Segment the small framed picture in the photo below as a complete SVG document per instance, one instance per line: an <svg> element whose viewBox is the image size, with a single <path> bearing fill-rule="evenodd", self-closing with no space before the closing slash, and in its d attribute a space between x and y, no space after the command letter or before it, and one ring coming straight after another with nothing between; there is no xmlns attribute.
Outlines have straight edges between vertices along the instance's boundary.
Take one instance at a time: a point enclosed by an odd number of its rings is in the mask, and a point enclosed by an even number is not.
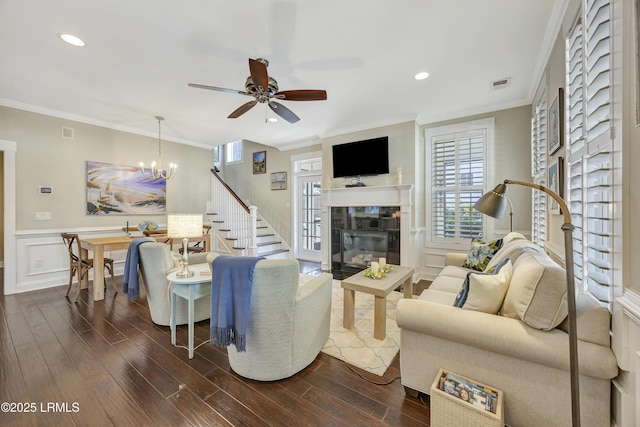
<svg viewBox="0 0 640 427"><path fill-rule="evenodd" d="M285 171L281 172L271 173L271 190L286 190L287 188L287 173L288 172Z"/></svg>
<svg viewBox="0 0 640 427"><path fill-rule="evenodd" d="M563 88L559 88L558 96L555 98L549 109L548 115L549 131L549 145L548 154L551 155L560 149L564 144L564 93Z"/></svg>
<svg viewBox="0 0 640 427"><path fill-rule="evenodd" d="M262 174L266 173L266 151L261 151L259 152L254 152L253 155L253 174Z"/></svg>
<svg viewBox="0 0 640 427"><path fill-rule="evenodd" d="M548 177L549 189L557 194L563 198L564 178L563 180L564 170L564 160L561 156L551 161L548 171ZM549 197L550 203L550 212L557 215L561 215L559 204L553 198Z"/></svg>

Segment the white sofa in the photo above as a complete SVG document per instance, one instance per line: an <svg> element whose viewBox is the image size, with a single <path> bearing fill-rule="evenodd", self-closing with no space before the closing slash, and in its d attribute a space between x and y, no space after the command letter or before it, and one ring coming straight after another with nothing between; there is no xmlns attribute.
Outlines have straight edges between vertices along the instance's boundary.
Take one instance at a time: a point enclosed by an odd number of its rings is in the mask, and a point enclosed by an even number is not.
<svg viewBox="0 0 640 427"><path fill-rule="evenodd" d="M461 266L466 258L466 254L447 254L445 267L431 285L416 299L399 301L396 314L401 333L400 359L402 383L409 394L428 393L439 369L444 368L504 391L505 423L510 426L571 426L571 403L565 271L552 261L543 250L516 232L505 237L505 243L489 263L487 269L508 258L512 266L512 275L498 313L488 313L452 306L469 270ZM611 349L609 335L610 313L587 294L579 294L577 300L577 315L581 416L582 426L610 426L610 395L611 381L618 373L616 359Z"/></svg>

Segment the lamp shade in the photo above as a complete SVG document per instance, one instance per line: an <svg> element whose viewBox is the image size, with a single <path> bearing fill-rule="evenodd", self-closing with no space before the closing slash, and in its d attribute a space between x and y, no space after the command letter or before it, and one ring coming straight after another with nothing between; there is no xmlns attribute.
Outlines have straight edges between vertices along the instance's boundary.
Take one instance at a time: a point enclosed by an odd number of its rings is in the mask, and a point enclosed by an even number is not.
<svg viewBox="0 0 640 427"><path fill-rule="evenodd" d="M203 214L169 214L167 220L167 229L168 237L173 238L187 238L198 237L203 234Z"/></svg>
<svg viewBox="0 0 640 427"><path fill-rule="evenodd" d="M475 203L474 208L484 214L499 219L503 216L508 201L505 193L507 188L505 184L503 183L497 185L494 189L485 194Z"/></svg>

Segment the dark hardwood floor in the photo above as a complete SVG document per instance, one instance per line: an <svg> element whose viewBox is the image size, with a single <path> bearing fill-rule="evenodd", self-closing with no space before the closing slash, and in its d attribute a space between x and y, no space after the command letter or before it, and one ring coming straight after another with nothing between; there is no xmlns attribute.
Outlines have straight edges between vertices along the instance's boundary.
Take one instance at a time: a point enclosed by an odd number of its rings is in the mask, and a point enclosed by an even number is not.
<svg viewBox="0 0 640 427"><path fill-rule="evenodd" d="M291 378L273 382L257 382L240 377L230 369L225 349L206 344L197 349L193 359L189 361L186 349L171 346L169 328L155 325L151 322L144 294L134 303L108 285L104 301L94 302L85 289L77 302L64 296L66 286L5 296L0 282L0 404L0 426L313 426L429 426L428 397L406 397L399 380L399 363L397 357L383 378L352 367L321 352L312 364ZM209 323L205 321L196 324L196 345L209 337ZM178 341L186 346L187 327L178 328ZM116 278L120 289L122 276Z"/></svg>

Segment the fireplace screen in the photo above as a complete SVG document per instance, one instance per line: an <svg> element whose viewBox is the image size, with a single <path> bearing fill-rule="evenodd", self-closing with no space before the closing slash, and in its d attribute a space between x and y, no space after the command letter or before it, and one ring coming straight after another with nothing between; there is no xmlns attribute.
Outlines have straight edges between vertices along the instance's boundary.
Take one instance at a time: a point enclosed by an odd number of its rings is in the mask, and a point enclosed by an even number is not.
<svg viewBox="0 0 640 427"><path fill-rule="evenodd" d="M366 206L368 207L331 207L331 268L335 279L342 279L350 276L369 267L371 261L377 261L381 257L385 257L388 264L400 265L400 207Z"/></svg>
<svg viewBox="0 0 640 427"><path fill-rule="evenodd" d="M381 257L387 258L388 252L388 236L387 232L342 230L342 261L344 266L353 268L364 269L368 267L372 261L377 261Z"/></svg>

